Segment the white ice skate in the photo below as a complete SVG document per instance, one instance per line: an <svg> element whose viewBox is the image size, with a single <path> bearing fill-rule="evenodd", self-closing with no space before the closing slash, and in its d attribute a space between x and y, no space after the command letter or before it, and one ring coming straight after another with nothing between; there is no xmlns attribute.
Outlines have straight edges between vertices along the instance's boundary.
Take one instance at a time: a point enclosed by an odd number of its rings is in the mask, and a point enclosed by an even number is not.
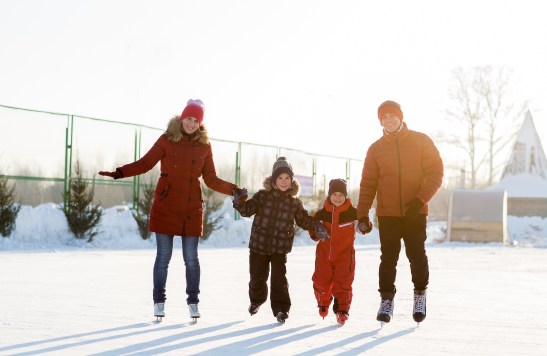
<svg viewBox="0 0 547 356"><path fill-rule="evenodd" d="M156 321L161 322L163 317L165 317L165 313L164 309L165 303L155 303L154 306L154 316L156 317Z"/></svg>
<svg viewBox="0 0 547 356"><path fill-rule="evenodd" d="M197 319L200 318L200 314L198 306L198 304L188 304L189 312L191 318L192 318L194 322L197 322Z"/></svg>

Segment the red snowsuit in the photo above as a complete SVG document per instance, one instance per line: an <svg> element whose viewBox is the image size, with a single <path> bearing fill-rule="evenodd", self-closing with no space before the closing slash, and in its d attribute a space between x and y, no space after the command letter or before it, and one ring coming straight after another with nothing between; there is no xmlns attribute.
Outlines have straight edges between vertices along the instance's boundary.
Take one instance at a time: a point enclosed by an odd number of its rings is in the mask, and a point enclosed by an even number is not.
<svg viewBox="0 0 547 356"><path fill-rule="evenodd" d="M312 277L314 292L319 306L329 306L333 295L335 299L335 311L349 311L352 299L352 286L355 270L355 252L354 248L355 230L355 222L357 218L357 212L349 198L339 207L335 207L328 197L324 202L323 207L314 216L321 221L330 234L330 239L319 241L316 248L315 272ZM314 234L310 232L311 237L316 240Z"/></svg>

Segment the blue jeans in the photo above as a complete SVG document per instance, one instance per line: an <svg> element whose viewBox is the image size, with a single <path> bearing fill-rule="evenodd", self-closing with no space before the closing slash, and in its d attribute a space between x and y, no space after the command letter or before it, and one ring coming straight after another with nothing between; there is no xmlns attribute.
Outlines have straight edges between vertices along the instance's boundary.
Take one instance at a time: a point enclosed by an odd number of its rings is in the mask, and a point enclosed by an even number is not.
<svg viewBox="0 0 547 356"><path fill-rule="evenodd" d="M166 299L166 285L169 263L171 259L173 250L173 241L174 235L169 235L156 233L157 251L153 273L153 297L154 303L163 303ZM182 237L182 252L186 270L186 282L187 304L195 304L199 303L198 295L200 292L199 288L200 280L200 266L198 256L198 249L199 237Z"/></svg>

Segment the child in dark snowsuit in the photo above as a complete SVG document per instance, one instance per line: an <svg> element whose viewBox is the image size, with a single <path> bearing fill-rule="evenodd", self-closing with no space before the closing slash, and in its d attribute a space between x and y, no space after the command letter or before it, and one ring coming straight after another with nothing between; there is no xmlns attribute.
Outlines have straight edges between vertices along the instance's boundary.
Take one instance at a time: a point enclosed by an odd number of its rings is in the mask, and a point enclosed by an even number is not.
<svg viewBox="0 0 547 356"><path fill-rule="evenodd" d="M273 314L279 322L283 322L287 319L291 304L286 273L287 254L291 251L295 232L294 223L306 230L313 230L318 238L328 238L327 232L321 223L308 214L300 200L296 197L299 190L298 182L294 178L292 167L285 157L281 157L273 164L272 175L264 180L264 189L259 190L250 200L240 199L240 195L244 196L246 192L234 191L234 208L244 217L255 215L252 226L249 244L250 251L249 258L250 275L249 290L250 305L248 310L251 315L256 314L260 306L266 301L268 294L268 277L271 264L270 297L271 307Z"/></svg>
<svg viewBox="0 0 547 356"><path fill-rule="evenodd" d="M343 325L348 318L352 297L352 284L354 279L355 263L355 252L354 247L355 229L357 217L356 211L347 195L347 186L344 179L332 179L329 184L328 196L323 203L323 207L315 214L315 218L321 221L326 228L330 235L330 239L319 241L316 248L315 272L312 277L314 291L319 309L319 315L324 318L328 315L328 310L334 296L333 311L336 315L338 323ZM314 233L310 232L312 239L318 240Z"/></svg>

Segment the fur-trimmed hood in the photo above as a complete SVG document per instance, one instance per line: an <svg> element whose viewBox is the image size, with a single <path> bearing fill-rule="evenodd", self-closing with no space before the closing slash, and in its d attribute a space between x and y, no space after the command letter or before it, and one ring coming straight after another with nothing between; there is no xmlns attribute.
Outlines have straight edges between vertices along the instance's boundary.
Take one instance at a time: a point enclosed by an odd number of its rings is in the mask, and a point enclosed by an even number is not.
<svg viewBox="0 0 547 356"><path fill-rule="evenodd" d="M203 144L208 144L209 140L208 133L204 125L200 125L197 131L191 136L184 132L181 120L179 115L172 118L169 122L167 128L164 132L170 142L178 142L185 136L189 136L191 140L197 140Z"/></svg>
<svg viewBox="0 0 547 356"><path fill-rule="evenodd" d="M291 193L289 194L293 197L297 197L298 193L299 193L300 187L298 182L297 179L293 178L292 183L292 189L287 190L286 193ZM263 186L266 191L279 190L272 183L272 177L270 176L265 178L263 182Z"/></svg>

